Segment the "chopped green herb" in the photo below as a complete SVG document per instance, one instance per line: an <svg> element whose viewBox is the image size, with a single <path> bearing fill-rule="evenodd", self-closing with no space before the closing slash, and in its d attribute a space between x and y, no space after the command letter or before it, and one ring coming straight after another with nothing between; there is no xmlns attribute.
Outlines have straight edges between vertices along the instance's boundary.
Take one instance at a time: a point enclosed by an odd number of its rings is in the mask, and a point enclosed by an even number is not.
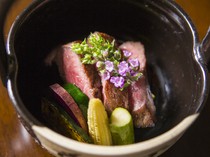
<svg viewBox="0 0 210 157"><path fill-rule="evenodd" d="M139 72L140 64L138 60L139 59L129 59L129 58L132 54L133 53L126 50L121 50L116 46L116 42L114 39L110 41L101 36L100 33L91 33L88 39L84 39L83 42L79 43L73 43L71 47L72 51L80 55L81 55L81 60L83 64L95 64L103 79L108 80L121 90L122 90L130 85L133 81L137 81L142 75L142 74L143 73Z"/></svg>

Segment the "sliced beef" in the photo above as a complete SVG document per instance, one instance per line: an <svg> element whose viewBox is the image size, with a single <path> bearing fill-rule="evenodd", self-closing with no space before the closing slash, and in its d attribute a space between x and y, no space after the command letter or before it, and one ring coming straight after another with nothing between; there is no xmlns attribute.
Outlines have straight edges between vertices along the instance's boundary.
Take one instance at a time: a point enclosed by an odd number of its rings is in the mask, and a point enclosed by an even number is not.
<svg viewBox="0 0 210 157"><path fill-rule="evenodd" d="M146 74L146 58L144 50L144 46L139 42L124 42L120 47L120 49L125 50L126 50L133 53L132 54L130 58L136 58L139 60L140 64L140 70L144 75L137 81L132 83L128 88L130 110L133 118L135 127L140 128L150 127L154 126L155 118L156 107L155 107L152 96L149 86Z"/></svg>
<svg viewBox="0 0 210 157"><path fill-rule="evenodd" d="M147 85L147 78L144 76L142 76L139 80L135 82L128 88L129 98L129 103L134 122L135 127L140 128L140 127L143 128L150 127L154 126L155 116L155 108L152 96L149 88Z"/></svg>
<svg viewBox="0 0 210 157"><path fill-rule="evenodd" d="M53 59L54 58L58 66L59 70L60 73L62 77L66 82L74 84L78 87L90 98L98 98L102 99L101 86L100 76L99 76L95 66L93 65L82 64L81 60L80 59L80 55L77 54L73 52L72 53L71 46L72 43L70 43L59 47L52 52L48 57L47 62L50 63Z"/></svg>
<svg viewBox="0 0 210 157"><path fill-rule="evenodd" d="M128 93L127 89L126 89L122 91L120 91L118 87L117 89L114 85L115 84L110 83L110 81L107 81L102 79L102 83L103 87L102 92L103 93L104 105L109 115L111 115L111 113L114 109L118 107L122 107L128 109L129 111L128 100Z"/></svg>
<svg viewBox="0 0 210 157"><path fill-rule="evenodd" d="M110 115L113 110L117 107L121 107L125 108L129 110L128 99L128 91L126 90L120 91L120 89L116 87L108 80L108 81L103 79L103 77L101 77L102 87L103 100L105 108L109 115ZM96 32L94 33L99 33L102 37L111 42L115 39L111 36L104 33Z"/></svg>

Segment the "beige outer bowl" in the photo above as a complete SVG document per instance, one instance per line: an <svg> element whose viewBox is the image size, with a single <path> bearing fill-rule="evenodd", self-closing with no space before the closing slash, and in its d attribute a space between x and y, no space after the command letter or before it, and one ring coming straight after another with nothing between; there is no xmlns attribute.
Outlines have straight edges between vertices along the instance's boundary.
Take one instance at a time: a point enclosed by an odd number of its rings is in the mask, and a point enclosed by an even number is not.
<svg viewBox="0 0 210 157"><path fill-rule="evenodd" d="M53 131L46 127L33 126L32 128L37 137L41 143L41 145L54 155L60 157L116 157L156 157L163 153L175 143L192 124L195 121L199 114L195 114L186 118L176 126L170 130L161 135L146 141L134 144L123 146L99 146L91 144L87 144L75 141L65 137Z"/></svg>

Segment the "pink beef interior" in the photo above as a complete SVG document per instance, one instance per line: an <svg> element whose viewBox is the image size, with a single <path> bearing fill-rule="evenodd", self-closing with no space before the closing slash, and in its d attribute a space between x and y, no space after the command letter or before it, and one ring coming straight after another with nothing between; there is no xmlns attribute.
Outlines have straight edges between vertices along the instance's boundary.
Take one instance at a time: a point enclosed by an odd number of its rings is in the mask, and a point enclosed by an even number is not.
<svg viewBox="0 0 210 157"><path fill-rule="evenodd" d="M65 75L65 78L68 83L72 83L76 85L78 87L90 98L101 98L101 85L100 78L96 70L94 65L86 65L82 64L80 60L80 56L75 53L71 51L71 44L67 44L62 47L63 70Z"/></svg>

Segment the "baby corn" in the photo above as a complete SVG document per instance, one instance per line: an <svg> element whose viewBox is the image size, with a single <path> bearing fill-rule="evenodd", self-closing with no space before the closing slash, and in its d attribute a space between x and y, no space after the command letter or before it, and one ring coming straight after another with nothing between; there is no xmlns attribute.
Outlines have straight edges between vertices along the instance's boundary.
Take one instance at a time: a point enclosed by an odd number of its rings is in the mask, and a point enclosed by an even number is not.
<svg viewBox="0 0 210 157"><path fill-rule="evenodd" d="M100 99L97 99L93 98L95 99L90 99L88 109L88 125L89 133L93 140L95 144L102 145L112 145L112 139L109 127L109 124L108 117L103 104L102 103Z"/></svg>

